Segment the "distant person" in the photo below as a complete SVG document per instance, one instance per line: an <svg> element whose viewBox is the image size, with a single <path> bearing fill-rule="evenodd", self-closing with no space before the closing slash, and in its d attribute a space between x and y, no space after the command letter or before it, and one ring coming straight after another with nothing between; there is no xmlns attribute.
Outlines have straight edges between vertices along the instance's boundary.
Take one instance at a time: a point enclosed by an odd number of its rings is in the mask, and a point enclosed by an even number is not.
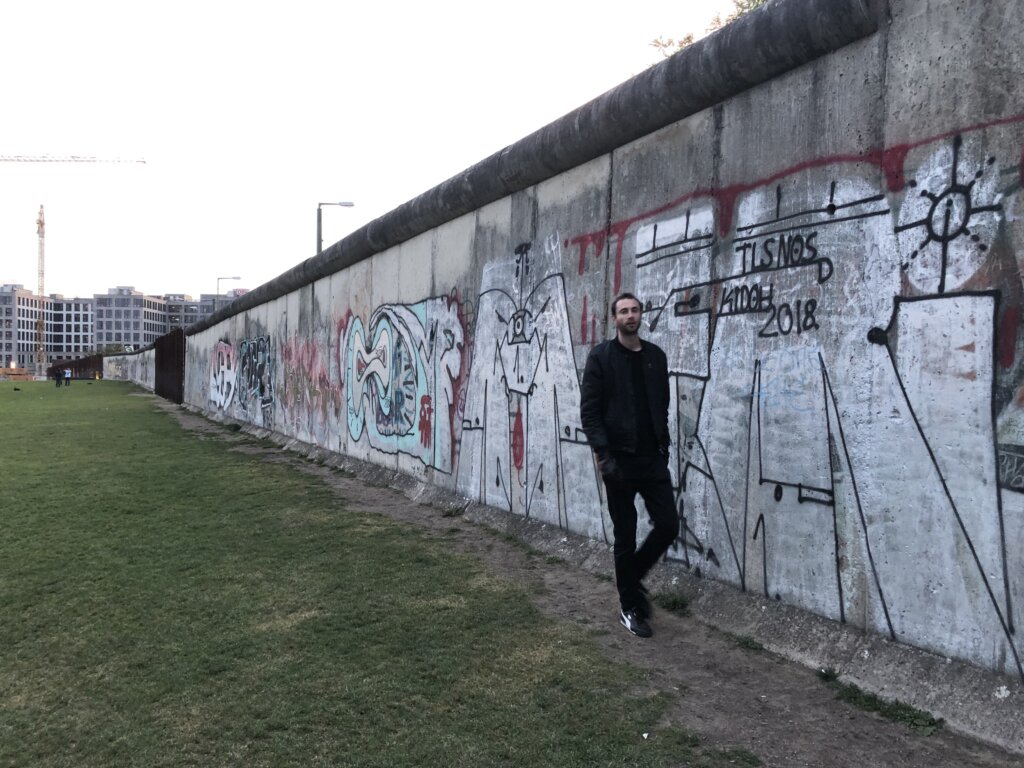
<svg viewBox="0 0 1024 768"><path fill-rule="evenodd" d="M58 389L61 385L63 376L63 372L59 369L54 369L54 375L55 385Z"/></svg>
<svg viewBox="0 0 1024 768"><path fill-rule="evenodd" d="M594 347L588 356L582 378L580 411L582 428L595 455L605 485L614 538L613 548L615 577L620 603L620 621L629 632L643 638L653 635L649 622L652 609L642 580L678 536L679 520L675 507L668 464L670 440L668 422L670 393L666 355L660 347L638 337L642 313L640 301L631 293L622 293L610 304L617 336ZM653 528L639 549L636 545L637 515L635 500L637 493L643 498Z"/></svg>
<svg viewBox="0 0 1024 768"><path fill-rule="evenodd" d="M71 380L71 373L72 373L70 368L65 368L63 373L64 377L64 386L70 386Z"/></svg>

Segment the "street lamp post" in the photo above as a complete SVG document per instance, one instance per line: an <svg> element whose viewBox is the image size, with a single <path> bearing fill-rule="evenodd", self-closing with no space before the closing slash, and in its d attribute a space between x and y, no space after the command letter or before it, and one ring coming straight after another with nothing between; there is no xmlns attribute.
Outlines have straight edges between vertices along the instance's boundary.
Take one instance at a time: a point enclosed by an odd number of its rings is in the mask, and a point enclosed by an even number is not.
<svg viewBox="0 0 1024 768"><path fill-rule="evenodd" d="M354 206L354 202L324 202L318 203L317 212L317 248L316 253L319 255L322 251L322 206L329 205L334 205L349 208Z"/></svg>
<svg viewBox="0 0 1024 768"><path fill-rule="evenodd" d="M221 295L220 290L220 284L222 280L241 280L241 277L237 276L230 276L226 277L217 277L217 291L214 298L214 312L216 312L218 308L218 304L219 296Z"/></svg>

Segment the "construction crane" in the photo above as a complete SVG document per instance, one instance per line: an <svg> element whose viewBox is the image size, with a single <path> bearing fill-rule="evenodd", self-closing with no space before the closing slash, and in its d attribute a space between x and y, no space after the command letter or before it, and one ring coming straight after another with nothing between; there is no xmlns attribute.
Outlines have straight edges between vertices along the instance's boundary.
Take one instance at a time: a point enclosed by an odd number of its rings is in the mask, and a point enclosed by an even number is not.
<svg viewBox="0 0 1024 768"><path fill-rule="evenodd" d="M38 291L38 302L36 324L36 378L45 378L45 338L43 297L44 293L45 230L44 207L40 205L37 221L38 249L38 279L37 283Z"/></svg>
<svg viewBox="0 0 1024 768"><path fill-rule="evenodd" d="M0 155L0 162L23 162L46 163L78 162L93 163L129 163L146 164L146 159L103 158L94 156L76 155L53 156L49 155Z"/></svg>
<svg viewBox="0 0 1024 768"><path fill-rule="evenodd" d="M36 321L36 345L35 374L37 378L45 378L46 373L45 356L45 329L43 300L45 280L45 229L44 208L41 204L37 218L38 256L37 294L39 303ZM62 163L71 162L94 163L125 163L146 164L145 159L106 158L82 155L0 155L0 162L45 163Z"/></svg>

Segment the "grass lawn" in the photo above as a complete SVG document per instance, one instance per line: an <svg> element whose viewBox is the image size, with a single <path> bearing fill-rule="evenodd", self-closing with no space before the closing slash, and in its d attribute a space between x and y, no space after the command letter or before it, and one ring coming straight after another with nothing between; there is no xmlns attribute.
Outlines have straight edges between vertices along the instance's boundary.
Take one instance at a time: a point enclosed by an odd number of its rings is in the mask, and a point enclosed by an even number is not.
<svg viewBox="0 0 1024 768"><path fill-rule="evenodd" d="M0 382L0 513L0 766L474 766L728 766L728 755L703 748L683 730L656 726L669 701L630 696L640 672L604 659L579 628L542 619L521 590L490 575L476 559L453 555L415 530L376 516L352 513L318 481L186 432L128 383L76 381L69 389L46 384Z"/></svg>

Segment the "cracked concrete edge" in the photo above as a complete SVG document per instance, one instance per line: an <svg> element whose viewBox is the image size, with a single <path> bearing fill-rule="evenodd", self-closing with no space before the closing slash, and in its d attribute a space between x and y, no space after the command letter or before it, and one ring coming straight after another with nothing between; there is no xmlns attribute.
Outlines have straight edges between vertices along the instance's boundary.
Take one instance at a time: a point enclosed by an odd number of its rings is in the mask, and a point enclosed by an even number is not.
<svg viewBox="0 0 1024 768"><path fill-rule="evenodd" d="M903 702L944 720L948 729L1024 756L1024 685L1022 681L882 637L769 598L741 591L733 585L697 577L680 562L662 561L646 579L651 592L680 591L688 598L691 617L721 631L755 640L771 652L813 670L834 669L840 682L854 685L885 700ZM341 454L241 422L214 419L192 406L180 406L215 423L238 425L242 431L317 463L354 475L363 482L396 490L414 502L439 508L446 513L516 538L545 555L556 556L575 567L593 574L611 576L613 565L610 545L542 522L472 501L453 492L394 469Z"/></svg>

